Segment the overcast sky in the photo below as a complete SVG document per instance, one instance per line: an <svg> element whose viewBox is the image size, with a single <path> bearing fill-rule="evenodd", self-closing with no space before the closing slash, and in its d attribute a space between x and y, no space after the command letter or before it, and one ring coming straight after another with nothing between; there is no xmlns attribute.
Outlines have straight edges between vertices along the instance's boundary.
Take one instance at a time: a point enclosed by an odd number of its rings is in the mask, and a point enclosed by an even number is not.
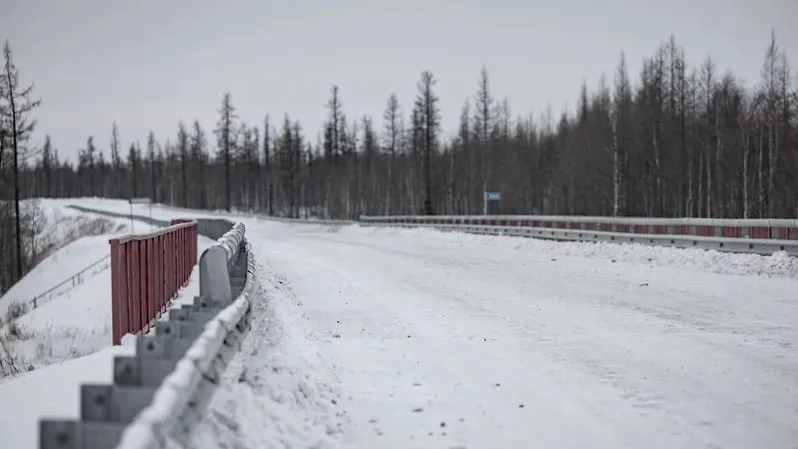
<svg viewBox="0 0 798 449"><path fill-rule="evenodd" d="M223 93L229 89L242 120L259 125L267 113L281 122L284 112L301 121L313 141L326 114L325 105L332 84L339 84L347 117L372 114L378 121L389 93L396 92L404 106L412 102L420 72L428 68L437 76L445 129L453 131L464 99L474 93L481 65L487 65L495 97L509 97L514 114L540 113L550 103L555 113L574 106L582 80L594 87L602 72L611 77L621 49L626 52L634 78L642 60L673 32L686 49L689 62L697 66L708 52L721 69L729 68L752 84L757 82L771 27L798 69L798 0L363 0L132 0L0 0L0 38L9 38L23 82L36 82L36 94L42 99L36 143L49 133L61 154L73 157L91 134L106 153L112 121L117 120L123 141L144 140L150 128L161 142L174 135L180 118L189 123L197 117L210 132Z"/></svg>

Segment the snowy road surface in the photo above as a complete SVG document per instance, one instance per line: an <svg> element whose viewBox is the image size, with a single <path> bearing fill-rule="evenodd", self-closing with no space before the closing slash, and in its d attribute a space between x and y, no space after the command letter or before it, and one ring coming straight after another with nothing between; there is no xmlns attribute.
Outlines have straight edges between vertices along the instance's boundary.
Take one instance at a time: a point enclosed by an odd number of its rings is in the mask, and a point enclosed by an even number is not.
<svg viewBox="0 0 798 449"><path fill-rule="evenodd" d="M427 238L405 231L260 223L247 229L266 281L255 329L211 406L211 417L198 438L216 447L220 440L249 449L279 447L424 448L769 448L798 448L798 282L793 278L717 274L702 270L573 256L440 238Z"/></svg>

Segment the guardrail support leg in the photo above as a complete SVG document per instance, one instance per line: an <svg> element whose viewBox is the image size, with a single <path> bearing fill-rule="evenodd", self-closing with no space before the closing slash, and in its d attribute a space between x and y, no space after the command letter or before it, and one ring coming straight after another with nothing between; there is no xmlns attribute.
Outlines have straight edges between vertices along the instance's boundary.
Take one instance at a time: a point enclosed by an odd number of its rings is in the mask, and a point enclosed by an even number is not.
<svg viewBox="0 0 798 449"><path fill-rule="evenodd" d="M199 264L200 278L200 295L209 298L214 301L230 302L232 298L232 291L227 258L227 254L224 249L218 246L214 246L204 251L200 258Z"/></svg>

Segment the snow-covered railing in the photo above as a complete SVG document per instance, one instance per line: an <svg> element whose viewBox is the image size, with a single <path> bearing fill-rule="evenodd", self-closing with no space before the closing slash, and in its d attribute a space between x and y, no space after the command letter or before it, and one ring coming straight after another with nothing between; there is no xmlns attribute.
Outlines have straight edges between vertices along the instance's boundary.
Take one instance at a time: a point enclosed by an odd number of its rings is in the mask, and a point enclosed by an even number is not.
<svg viewBox="0 0 798 449"><path fill-rule="evenodd" d="M362 216L359 223L363 226L431 227L441 230L496 235L505 235L562 240L587 241L601 241L619 243L634 243L680 247L691 247L731 252L766 254L782 251L798 257L798 220L790 219L713 219L691 218L641 218L558 216Z"/></svg>
<svg viewBox="0 0 798 449"><path fill-rule="evenodd" d="M250 302L254 293L254 258L245 237L245 226L237 222L211 247L204 251L199 261L200 279L200 294L191 305L169 309L167 320L157 322L151 335L136 337L136 354L132 356L116 356L113 365L114 385L82 385L80 395L80 420L40 420L40 448L82 449L95 448L143 449L164 448L173 443L184 445L190 440L194 425L200 421L225 369L250 329Z"/></svg>

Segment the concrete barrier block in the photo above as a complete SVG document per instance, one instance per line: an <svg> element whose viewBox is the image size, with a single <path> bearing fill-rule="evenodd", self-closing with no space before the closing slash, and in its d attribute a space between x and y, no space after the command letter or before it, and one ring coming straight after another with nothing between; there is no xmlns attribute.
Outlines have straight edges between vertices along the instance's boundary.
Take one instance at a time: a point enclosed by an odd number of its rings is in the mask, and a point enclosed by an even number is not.
<svg viewBox="0 0 798 449"><path fill-rule="evenodd" d="M182 308L170 308L168 311L168 321L172 321L183 322L188 321L189 313L190 315L190 310Z"/></svg>
<svg viewBox="0 0 798 449"><path fill-rule="evenodd" d="M154 358L177 359L181 358L186 352L193 342L193 338L185 338L174 336L153 335L155 336L139 337L136 342L136 356L139 358Z"/></svg>
<svg viewBox="0 0 798 449"><path fill-rule="evenodd" d="M194 298L193 306L195 310L207 309L211 309L222 310L228 304L225 304L221 301L215 301L210 298L202 296L198 296Z"/></svg>
<svg viewBox="0 0 798 449"><path fill-rule="evenodd" d="M39 421L39 449L107 449L115 447L121 436L127 424L112 422L96 422L88 421L84 422L72 420L54 420L50 419Z"/></svg>
<svg viewBox="0 0 798 449"><path fill-rule="evenodd" d="M217 315L220 310L219 309L215 309L193 310L193 305L183 305L182 307L183 313L185 317L185 321L194 323L194 324L203 326Z"/></svg>
<svg viewBox="0 0 798 449"><path fill-rule="evenodd" d="M99 385L83 384L81 388L81 410L80 419L84 421L130 423L139 412L150 403L156 390L156 386L131 386L109 385Z"/></svg>
<svg viewBox="0 0 798 449"><path fill-rule="evenodd" d="M114 358L114 384L118 385L137 386L155 386L160 385L164 378L170 374L178 363L179 359L140 358L136 356L118 356Z"/></svg>
<svg viewBox="0 0 798 449"><path fill-rule="evenodd" d="M230 284L229 269L228 264L227 253L221 246L214 246L204 251L201 256L199 264L200 282L200 295L204 296L216 301L221 301L229 303L233 298Z"/></svg>
<svg viewBox="0 0 798 449"><path fill-rule="evenodd" d="M202 333L203 325L189 321L161 321L155 324L155 335L172 336L179 338L187 338L194 339Z"/></svg>

